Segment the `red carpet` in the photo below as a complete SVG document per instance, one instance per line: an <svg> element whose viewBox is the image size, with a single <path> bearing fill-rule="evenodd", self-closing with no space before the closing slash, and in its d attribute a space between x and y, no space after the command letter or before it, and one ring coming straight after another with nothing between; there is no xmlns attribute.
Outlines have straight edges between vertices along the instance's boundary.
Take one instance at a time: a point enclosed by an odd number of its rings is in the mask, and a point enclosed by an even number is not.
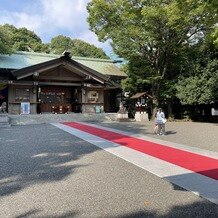
<svg viewBox="0 0 218 218"><path fill-rule="evenodd" d="M121 134L86 125L74 122L64 122L63 124L94 135L113 142L133 149L149 155L160 159L195 172L213 179L218 180L218 159L216 159L200 155L174 148L152 142L146 141L142 139L139 139Z"/></svg>

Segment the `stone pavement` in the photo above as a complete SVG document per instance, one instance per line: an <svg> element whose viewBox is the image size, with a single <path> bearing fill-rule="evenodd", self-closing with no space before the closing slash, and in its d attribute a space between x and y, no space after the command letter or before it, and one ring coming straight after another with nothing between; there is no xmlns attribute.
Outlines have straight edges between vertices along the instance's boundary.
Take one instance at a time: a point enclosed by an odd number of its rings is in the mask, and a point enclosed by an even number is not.
<svg viewBox="0 0 218 218"><path fill-rule="evenodd" d="M19 125L38 124L42 124L55 122L72 121L72 120L77 121L97 122L111 121L115 121L118 113L76 113L62 114L58 114L44 113L42 114L36 114L14 115L8 114L10 121L11 125Z"/></svg>
<svg viewBox="0 0 218 218"><path fill-rule="evenodd" d="M164 140L204 149L212 151L218 152L218 123L210 123L188 122L166 122L166 136L157 136L153 134L154 123L153 121L141 122L117 122L116 119L117 114L115 113L84 114L71 113L73 114L46 114L36 115L32 114L28 115L9 115L11 125L21 125L38 124L60 122L75 121L93 123L97 123L100 125L126 131L129 131L135 134L140 134L148 136L155 138L164 138Z"/></svg>
<svg viewBox="0 0 218 218"><path fill-rule="evenodd" d="M117 156L142 168L162 178L164 178L171 182L195 193L209 200L214 203L218 204L218 153L186 146L181 144L173 143L162 140L140 135L137 136L129 132L116 130L98 125L92 125L85 123L71 122L67 122L62 124L53 124L57 127L62 129L67 132L83 139Z"/></svg>
<svg viewBox="0 0 218 218"><path fill-rule="evenodd" d="M22 124L0 129L0 217L8 218L23 217L117 217L125 218L137 217L156 217L160 218L177 217L218 217L218 205L196 195L153 174L149 172L150 164L146 170L107 152L85 141L85 133L79 138L49 124L26 125L32 122ZM182 146L186 149L196 149L200 152L205 152L205 146L208 146L208 155L216 155L217 143L217 124L172 122L166 124L167 136L154 136L153 131L153 122L142 123L130 122L121 123L103 119L96 120L90 118L85 124L93 124L111 128L127 132L128 135L144 138L148 137L158 141L164 139L169 146ZM58 116L60 121L74 121L62 116ZM198 138L200 133L204 133L199 143ZM130 157L134 159L135 152L131 151ZM168 143L177 140L185 143ZM143 154L143 158L147 161L149 157ZM190 177L194 182L192 174L186 175ZM98 137L96 141L103 145ZM116 150L116 148L111 147L111 150ZM193 131L193 127L198 128Z"/></svg>
<svg viewBox="0 0 218 218"><path fill-rule="evenodd" d="M142 123L143 122L106 122L101 122L97 124L101 125L105 127L110 127L115 129L122 130L136 134L139 134L144 136L148 136L154 138L181 144L210 151L218 152L218 123L211 123L189 122L166 122L166 136L158 136L153 133L154 122L150 121Z"/></svg>

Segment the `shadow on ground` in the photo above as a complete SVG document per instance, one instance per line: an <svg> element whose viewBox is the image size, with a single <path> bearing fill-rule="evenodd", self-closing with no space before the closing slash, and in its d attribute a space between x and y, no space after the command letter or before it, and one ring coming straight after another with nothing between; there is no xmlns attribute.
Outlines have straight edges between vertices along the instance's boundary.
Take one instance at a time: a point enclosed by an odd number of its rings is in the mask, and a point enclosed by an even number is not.
<svg viewBox="0 0 218 218"><path fill-rule="evenodd" d="M25 218L34 217L38 218L36 217L45 218L68 218L77 216L78 213L76 212L67 212L60 215L55 215L41 216L43 215L38 216L37 214L41 213L43 211L39 210L31 210L27 212L17 216L14 218Z"/></svg>
<svg viewBox="0 0 218 218"><path fill-rule="evenodd" d="M167 212L163 214L161 214L157 211L146 209L146 205L144 210L139 211L131 213L113 215L111 215L115 213L112 210L110 214L102 216L98 216L98 214L97 213L95 217L100 217L121 218L173 218L194 218L192 217L202 218L209 217L214 218L218 217L218 207L217 205L201 201L197 202L195 202L191 204L176 206L171 208L169 208ZM46 215L44 216L39 213L42 213L43 215L43 211L39 210L31 210L17 216L15 217L18 218L26 218L30 217L43 218L66 218L81 217L85 217L87 216L83 216L78 212L73 212L69 211L65 213L57 215L51 214L53 215Z"/></svg>
<svg viewBox="0 0 218 218"><path fill-rule="evenodd" d="M154 126L153 122L149 121L148 123L130 122L124 122L116 123L118 122L106 123L104 122L99 125L101 125L105 127L108 127L114 129L118 129L118 130L130 132L131 134L135 134L150 135L155 136L154 131ZM169 130L170 131L166 131L166 135L178 134L176 133L178 132ZM88 122L94 124L98 124L95 120L95 122Z"/></svg>
<svg viewBox="0 0 218 218"><path fill-rule="evenodd" d="M15 126L8 129L2 129L0 133L0 138L1 142L0 147L0 196L4 196L12 194L23 189L24 188L37 183L58 181L63 179L74 172L78 168L85 167L85 166L76 164L74 161L80 158L84 155L94 152L100 149L95 146L91 145L81 139L74 137L72 141L72 135L62 131L51 125L44 125Z"/></svg>

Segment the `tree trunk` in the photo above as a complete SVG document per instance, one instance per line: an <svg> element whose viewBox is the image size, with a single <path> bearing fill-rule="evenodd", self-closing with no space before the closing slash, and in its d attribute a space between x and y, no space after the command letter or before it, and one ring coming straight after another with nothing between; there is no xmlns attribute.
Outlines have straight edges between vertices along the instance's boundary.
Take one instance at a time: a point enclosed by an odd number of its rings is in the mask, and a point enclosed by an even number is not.
<svg viewBox="0 0 218 218"><path fill-rule="evenodd" d="M155 117L159 104L159 95L160 85L159 83L157 84L153 84L152 91L152 99L153 97L152 102L152 119L155 119Z"/></svg>

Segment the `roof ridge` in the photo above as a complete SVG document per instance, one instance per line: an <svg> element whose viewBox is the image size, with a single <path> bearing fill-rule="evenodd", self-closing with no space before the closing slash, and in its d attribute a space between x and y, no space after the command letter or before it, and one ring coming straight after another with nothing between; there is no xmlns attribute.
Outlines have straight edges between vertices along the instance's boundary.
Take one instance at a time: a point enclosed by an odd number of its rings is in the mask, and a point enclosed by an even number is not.
<svg viewBox="0 0 218 218"><path fill-rule="evenodd" d="M47 57L45 56L50 57L52 57L57 58L62 56L60 55L48 53L36 52L20 51L18 51L14 54L27 55L42 56ZM104 62L108 62L113 63L115 62L111 59L103 59L99 58L87 57L75 56L71 56L71 59L76 60L76 59L79 60L95 61Z"/></svg>
<svg viewBox="0 0 218 218"><path fill-rule="evenodd" d="M109 62L113 63L114 61L111 59L96 58L91 57L87 57L75 56L70 57L73 59L87 60L94 61Z"/></svg>

